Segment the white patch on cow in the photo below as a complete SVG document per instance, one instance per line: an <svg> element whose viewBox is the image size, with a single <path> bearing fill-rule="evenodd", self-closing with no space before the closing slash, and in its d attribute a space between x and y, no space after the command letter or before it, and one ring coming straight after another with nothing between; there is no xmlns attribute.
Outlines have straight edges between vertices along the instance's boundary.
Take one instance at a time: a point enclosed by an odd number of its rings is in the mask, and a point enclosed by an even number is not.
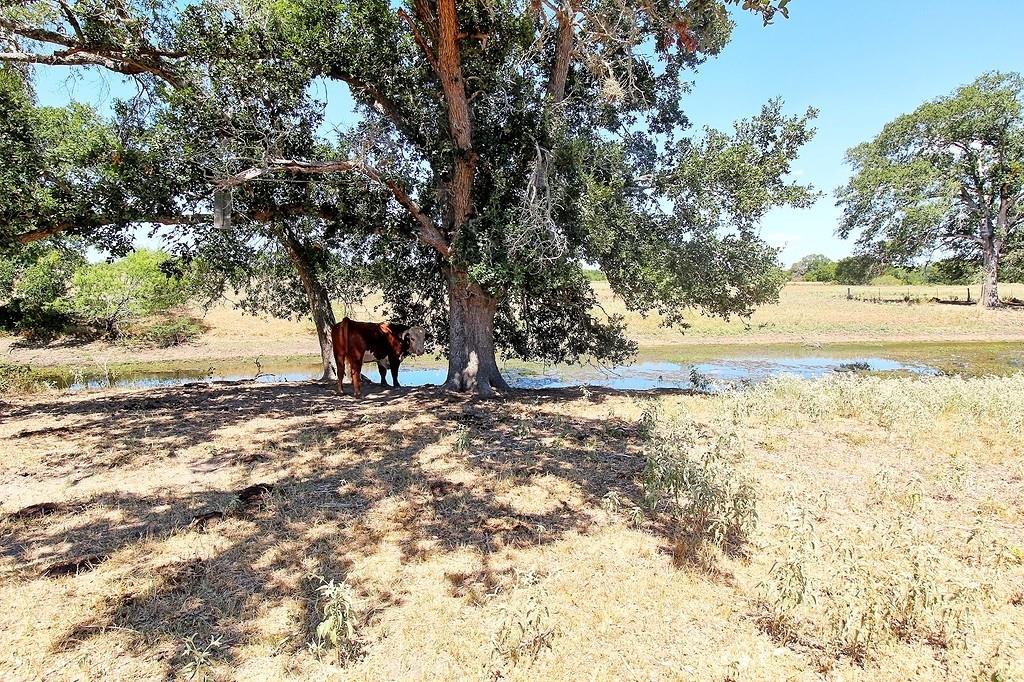
<svg viewBox="0 0 1024 682"><path fill-rule="evenodd" d="M363 363L375 362L377 363L386 369L390 367L389 360L387 356L377 359L372 352L366 351L363 358Z"/></svg>
<svg viewBox="0 0 1024 682"><path fill-rule="evenodd" d="M415 326L402 333L402 338L408 340L408 354L420 355L425 352L425 332L422 327Z"/></svg>

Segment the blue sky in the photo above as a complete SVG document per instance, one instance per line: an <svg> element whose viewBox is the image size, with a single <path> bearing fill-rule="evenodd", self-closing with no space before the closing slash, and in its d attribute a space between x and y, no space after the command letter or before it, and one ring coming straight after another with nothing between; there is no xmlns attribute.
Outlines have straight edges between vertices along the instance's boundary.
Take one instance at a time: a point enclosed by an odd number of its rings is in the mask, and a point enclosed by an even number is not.
<svg viewBox="0 0 1024 682"><path fill-rule="evenodd" d="M833 236L840 216L831 193L849 177L849 168L842 163L846 149L875 135L886 122L911 110L924 101L943 94L989 70L1024 71L1024 1L1007 0L791 0L791 16L766 28L753 16L737 14L738 25L732 41L718 58L708 61L693 78L695 85L684 106L694 125L728 129L734 120L757 113L766 100L781 95L789 112L800 113L810 105L820 110L815 139L806 146L794 167L796 177L826 192L813 208L803 210L779 209L768 214L762 224L762 236L783 249L782 260L788 264L808 253L823 253L834 258L849 254L852 245ZM40 69L37 82L41 104L61 105L70 99L91 102L107 109L112 98L132 93L131 88L115 77L57 69ZM319 88L315 94L327 100L328 121L345 124L351 102L342 87Z"/></svg>

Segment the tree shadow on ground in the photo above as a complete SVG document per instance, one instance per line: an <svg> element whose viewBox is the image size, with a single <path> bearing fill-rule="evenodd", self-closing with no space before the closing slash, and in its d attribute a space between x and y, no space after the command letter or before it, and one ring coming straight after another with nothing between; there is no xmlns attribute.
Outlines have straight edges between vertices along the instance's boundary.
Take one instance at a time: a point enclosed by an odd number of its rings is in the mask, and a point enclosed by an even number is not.
<svg viewBox="0 0 1024 682"><path fill-rule="evenodd" d="M477 401L433 388L373 390L363 401L337 396L331 385L313 382L297 384L202 384L139 392L32 401L15 405L8 414L13 446L53 437L75 444L76 455L43 453L39 462L16 474L24 477L65 476L75 483L91 478L109 484L91 496L61 500L49 514L0 520L0 570L18 580L82 580L85 573L107 579L112 594L97 609L69 623L52 647L67 654L111 627L133 632L138 652L172 661L189 634L204 639L217 635L232 643L259 641L255 614L298 597L307 604L307 619L287 647L303 646L315 627L316 577L343 579L353 563L397 545L402 565L417 564L441 553L472 550L482 558L478 574L451 577L453 595L475 583L506 579L490 569L489 557L508 548L530 548L554 542L569 532L587 533L609 492L637 506L642 496L637 483L643 467L635 421L567 414L548 409L563 400L599 404L614 390L555 389L511 392L497 400ZM136 493L131 483L170 463L199 473L198 484ZM400 590L369 583L355 585L371 605L362 616L369 621L404 599ZM206 555L184 559L165 547L209 536ZM516 492L540 480L551 493L534 505L520 503ZM238 490L253 483L267 483L267 491L242 501ZM206 485L201 477L204 471L216 472Z"/></svg>

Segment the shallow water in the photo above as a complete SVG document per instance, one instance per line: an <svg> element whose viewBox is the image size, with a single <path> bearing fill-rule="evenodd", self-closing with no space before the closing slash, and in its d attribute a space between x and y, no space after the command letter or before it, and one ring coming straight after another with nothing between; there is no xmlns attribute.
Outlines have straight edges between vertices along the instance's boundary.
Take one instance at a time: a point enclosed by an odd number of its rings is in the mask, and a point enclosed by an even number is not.
<svg viewBox="0 0 1024 682"><path fill-rule="evenodd" d="M848 371L889 372L905 372L917 374L937 374L939 370L927 366L900 362L879 357L860 358L854 362L861 366L854 368L848 359L818 356L806 357L761 357L753 356L690 364L671 362L640 362L633 365L610 368L567 368L561 371L555 370L538 375L512 376L509 382L518 387L531 388L560 387L582 385L606 387L623 390L639 390L661 388L696 388L705 389L761 381L773 376L790 375L802 378L813 378Z"/></svg>
<svg viewBox="0 0 1024 682"><path fill-rule="evenodd" d="M792 344L763 346L737 345L676 346L647 348L634 364L616 367L543 365L508 362L502 370L510 385L523 388L549 388L584 385L634 390L665 388L695 388L712 389L784 375L813 378L850 370L855 363L865 372L894 372L921 375L952 373L967 375L1006 374L1024 370L1024 344L1016 343L892 343L834 344L815 346ZM318 358L267 359L259 367L252 361L191 360L176 367L143 364L114 366L102 373L91 367L43 369L45 379L56 386L73 391L111 386L144 388L179 385L197 381L304 381L320 377ZM415 386L443 383L446 373L443 361L427 357L408 360L401 369L402 385ZM375 380L377 376L376 366L364 366L364 374Z"/></svg>
<svg viewBox="0 0 1024 682"><path fill-rule="evenodd" d="M939 370L925 364L906 362L878 356L839 357L822 354L801 357L763 354L748 348L749 356L696 362L657 360L640 361L634 364L614 367L586 366L506 366L503 373L510 384L518 388L551 388L582 385L633 390L664 388L709 388L746 382L757 382L773 376L784 375L812 378L850 370L850 363L865 363L869 372L905 372L917 374L936 374ZM317 364L296 361L275 363L269 360L262 365L262 373L257 376L255 367L244 369L237 364L214 366L204 370L180 369L159 371L141 366L115 368L102 375L69 372L52 378L58 387L76 391L89 388L120 387L146 388L179 385L197 381L233 381L254 379L261 382L302 381L318 378L321 372ZM444 383L447 369L441 365L427 366L421 362L404 365L399 378L404 386L419 386ZM376 379L375 367L364 367L364 374Z"/></svg>

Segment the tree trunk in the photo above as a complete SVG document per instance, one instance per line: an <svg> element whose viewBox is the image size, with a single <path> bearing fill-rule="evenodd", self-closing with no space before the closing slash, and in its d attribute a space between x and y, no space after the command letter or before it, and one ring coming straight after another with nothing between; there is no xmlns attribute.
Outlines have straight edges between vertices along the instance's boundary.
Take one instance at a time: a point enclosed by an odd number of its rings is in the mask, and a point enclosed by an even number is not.
<svg viewBox="0 0 1024 682"><path fill-rule="evenodd" d="M290 259L298 274L307 299L319 342L323 366L322 380L336 380L337 370L334 356L331 329L335 323L335 318L327 291L318 278L314 267L305 250L293 234L286 228L280 228L277 233L288 254Z"/></svg>
<svg viewBox="0 0 1024 682"><path fill-rule="evenodd" d="M473 212L473 187L478 156L472 141L473 119L461 64L460 33L456 0L436 0L436 69L441 82L448 111L449 134L455 150L448 190L448 234L452 243L457 242L459 235ZM445 387L451 390L489 396L497 389L509 388L498 370L495 356L494 323L497 301L487 293L462 270L451 265L447 273L450 312L449 369Z"/></svg>
<svg viewBox="0 0 1024 682"><path fill-rule="evenodd" d="M999 250L995 237L995 226L991 218L986 218L982 224L980 233L983 256L983 278L980 302L985 308L995 308L999 306L999 300L997 288Z"/></svg>
<svg viewBox="0 0 1024 682"><path fill-rule="evenodd" d="M985 308L997 308L1000 304L997 287L998 271L998 252L991 240L983 240L983 277L980 302Z"/></svg>
<svg viewBox="0 0 1024 682"><path fill-rule="evenodd" d="M494 389L509 389L508 385L501 375L496 362L494 338L494 323L497 301L485 293L481 287L470 279L467 273L453 268L448 276L450 315L450 340L449 367L445 387L451 390L463 392L475 392L483 396L493 395Z"/></svg>

